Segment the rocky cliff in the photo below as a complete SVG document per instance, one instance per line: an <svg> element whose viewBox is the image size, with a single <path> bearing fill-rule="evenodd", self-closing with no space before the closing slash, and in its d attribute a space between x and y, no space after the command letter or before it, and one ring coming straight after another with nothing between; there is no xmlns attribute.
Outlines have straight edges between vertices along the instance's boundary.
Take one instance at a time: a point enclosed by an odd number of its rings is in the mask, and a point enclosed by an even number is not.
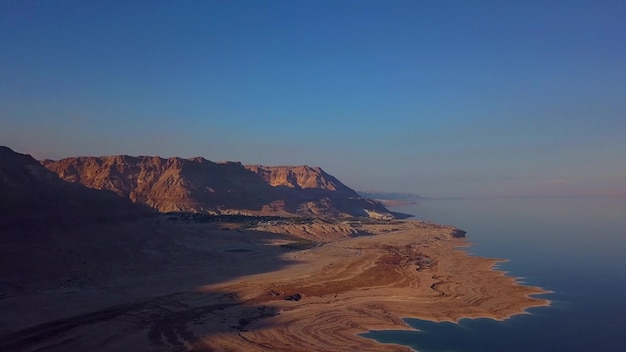
<svg viewBox="0 0 626 352"><path fill-rule="evenodd" d="M43 160L42 164L65 180L80 183L91 188L112 191L135 202L145 204L161 212L180 211L205 212L224 214L276 215L349 216L392 217L391 213L380 203L364 198L332 176L317 167L301 166L275 166L245 165L235 162L216 163L199 157L187 159L179 158L164 158L149 156L108 156L104 157L82 157L68 158L57 161Z"/></svg>

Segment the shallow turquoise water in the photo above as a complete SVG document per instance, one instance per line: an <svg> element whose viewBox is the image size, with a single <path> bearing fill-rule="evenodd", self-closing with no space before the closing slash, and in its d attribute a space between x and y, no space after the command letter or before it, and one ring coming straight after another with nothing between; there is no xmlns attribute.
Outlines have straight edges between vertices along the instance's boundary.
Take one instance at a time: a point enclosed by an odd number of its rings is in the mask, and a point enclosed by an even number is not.
<svg viewBox="0 0 626 352"><path fill-rule="evenodd" d="M573 199L519 199L425 200L413 206L393 209L399 211L415 214L417 219L454 225L467 231L469 240L475 244L467 250L476 255L511 260L498 266L529 284L542 287L555 292L545 296L553 302L550 307L530 309L530 314L519 315L502 322L489 319L462 319L459 324L437 323L407 318L408 323L421 331L373 331L363 335L380 341L405 344L420 352L539 351L626 351L626 204L626 199L577 198Z"/></svg>

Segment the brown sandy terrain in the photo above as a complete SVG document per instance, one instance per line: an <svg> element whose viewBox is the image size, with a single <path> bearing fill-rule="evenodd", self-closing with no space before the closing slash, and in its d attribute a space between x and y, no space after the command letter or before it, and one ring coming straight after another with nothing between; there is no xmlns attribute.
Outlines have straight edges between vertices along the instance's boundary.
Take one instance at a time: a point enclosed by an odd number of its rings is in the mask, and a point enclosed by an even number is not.
<svg viewBox="0 0 626 352"><path fill-rule="evenodd" d="M412 317L441 321L454 321L462 317L489 317L501 320L528 307L547 305L548 301L528 296L543 292L540 288L522 286L492 267L498 260L473 257L456 248L467 243L451 236L454 228L412 221L392 221L362 224L357 222L333 224L319 221L309 225L267 224L254 229L244 230L235 225L160 222L158 226L159 240L148 243L143 250L151 265L135 266L126 270L116 268L99 280L67 283L53 287L34 288L0 296L0 350L5 351L267 351L356 351L409 350L403 346L381 344L357 335L373 329L410 329L401 318ZM310 247L311 243L313 239L317 244L303 251L289 248Z"/></svg>

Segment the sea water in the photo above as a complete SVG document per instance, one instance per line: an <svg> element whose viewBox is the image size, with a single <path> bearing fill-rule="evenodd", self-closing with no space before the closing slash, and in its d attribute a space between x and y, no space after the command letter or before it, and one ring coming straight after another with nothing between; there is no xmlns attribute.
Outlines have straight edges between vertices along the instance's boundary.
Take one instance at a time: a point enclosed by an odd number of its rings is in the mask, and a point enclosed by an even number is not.
<svg viewBox="0 0 626 352"><path fill-rule="evenodd" d="M626 199L586 198L562 198L558 199L482 199L426 200L410 206L394 208L396 211L414 214L416 219L452 225L467 231L468 239L474 244L466 250L472 254L485 257L509 259L497 266L526 284L541 287L554 292L543 296L552 302L550 306L530 309L527 314L517 315L504 321L488 319L463 319L457 323L438 323L416 319L407 319L407 323L420 331L371 331L362 335L384 343L401 343L421 352L558 351L626 351Z"/></svg>

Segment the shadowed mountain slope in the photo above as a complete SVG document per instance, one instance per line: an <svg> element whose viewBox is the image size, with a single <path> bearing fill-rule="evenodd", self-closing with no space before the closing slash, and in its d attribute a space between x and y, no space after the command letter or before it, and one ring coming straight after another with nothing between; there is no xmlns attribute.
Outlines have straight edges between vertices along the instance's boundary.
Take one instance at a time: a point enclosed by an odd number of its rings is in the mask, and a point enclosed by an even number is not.
<svg viewBox="0 0 626 352"><path fill-rule="evenodd" d="M82 157L68 158L57 161L43 160L42 164L65 180L79 183L92 188L112 191L135 202L145 204L161 212L180 211L205 212L222 214L279 215L297 215L330 217L349 216L392 217L391 213L380 203L364 198L332 176L317 167L301 166L275 166L245 165L235 162L216 163L200 157L186 159L178 158L164 158L149 156L107 156L103 157Z"/></svg>
<svg viewBox="0 0 626 352"><path fill-rule="evenodd" d="M31 156L17 153L6 147L0 147L0 297L24 290L34 285L40 288L45 286L74 283L78 280L90 280L104 275L113 264L121 270L130 267L139 258L143 244L147 239L152 238L157 219L154 210L141 204L136 204L109 191L91 189L80 184L67 182L45 168ZM107 268L102 263L109 263Z"/></svg>
<svg viewBox="0 0 626 352"><path fill-rule="evenodd" d="M112 192L91 189L80 184L67 182L59 178L57 174L48 170L37 161L29 155L16 153L9 148L0 146L0 227L44 225L48 221L60 222L65 221L78 222L101 222L123 220L130 220L153 214L149 208L132 203L126 199L122 199Z"/></svg>

